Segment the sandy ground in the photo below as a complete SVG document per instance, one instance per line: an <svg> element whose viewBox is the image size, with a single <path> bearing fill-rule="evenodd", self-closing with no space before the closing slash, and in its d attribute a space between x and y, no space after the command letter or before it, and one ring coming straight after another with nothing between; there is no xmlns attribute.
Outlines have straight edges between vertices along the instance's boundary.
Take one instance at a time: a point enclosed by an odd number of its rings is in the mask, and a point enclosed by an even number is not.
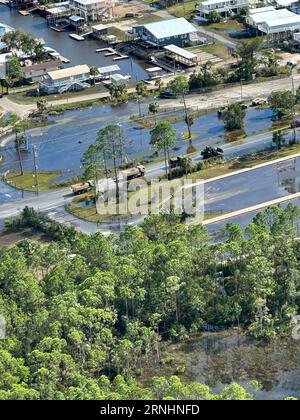
<svg viewBox="0 0 300 420"><path fill-rule="evenodd" d="M121 4L117 5L114 9L114 18L124 18L127 13L131 13L138 14L143 12L144 10L136 4L132 4L130 3L128 4Z"/></svg>

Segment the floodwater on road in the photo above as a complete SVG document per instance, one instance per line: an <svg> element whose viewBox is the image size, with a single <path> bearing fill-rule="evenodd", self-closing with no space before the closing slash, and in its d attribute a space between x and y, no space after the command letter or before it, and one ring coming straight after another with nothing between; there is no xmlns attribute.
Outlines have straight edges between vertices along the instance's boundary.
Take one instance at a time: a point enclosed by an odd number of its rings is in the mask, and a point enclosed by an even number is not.
<svg viewBox="0 0 300 420"><path fill-rule="evenodd" d="M250 207L256 204L265 202L296 193L300 191L300 158L295 158L277 164L273 164L248 172L232 176L205 184L205 210L218 213L229 213L244 208Z"/></svg>
<svg viewBox="0 0 300 420"><path fill-rule="evenodd" d="M8 7L0 4L0 22L15 28L21 28L33 34L38 38L43 38L47 47L50 47L56 50L63 56L69 59L70 63L66 66L72 66L82 64L99 67L117 63L110 57L105 57L104 52L96 53L96 49L103 48L107 45L98 40L88 39L80 42L70 38L68 32L57 32L49 28L45 20L42 16L35 14L30 15L25 17L19 14L17 10L12 10ZM130 74L134 80L147 79L147 74L140 61L128 59L117 61L123 75Z"/></svg>
<svg viewBox="0 0 300 420"><path fill-rule="evenodd" d="M61 116L49 118L50 125L28 131L28 138L29 152L23 155L25 171L31 171L33 166L33 157L30 151L33 144L37 146L38 157L37 161L39 170L59 170L72 174L80 173L80 160L83 153L91 143L95 141L98 130L108 124L113 123L120 123L123 128L125 137L125 153L129 159L133 159L152 156L155 151L150 145L150 130L128 121L128 115L138 115L138 106L134 101L120 107L102 106L81 110L70 111ZM193 126L193 132L195 136L193 143L199 151L208 145L213 146L224 144L224 127L223 122L219 120L215 112L197 117ZM271 127L271 110L258 110L249 108L246 115L245 126L246 135L253 135ZM247 139L233 145L229 144L224 148L226 157L238 156L244 148L247 148L247 153L264 149L272 144L272 134L268 133L246 143ZM18 170L18 159L12 138L10 142L0 152L6 158L0 166L0 171L13 170ZM182 139L182 135L186 130L186 125L183 121L179 121L174 124L178 134L178 139L172 154L176 155L186 153L188 143ZM147 100L142 108L145 112L149 104Z"/></svg>

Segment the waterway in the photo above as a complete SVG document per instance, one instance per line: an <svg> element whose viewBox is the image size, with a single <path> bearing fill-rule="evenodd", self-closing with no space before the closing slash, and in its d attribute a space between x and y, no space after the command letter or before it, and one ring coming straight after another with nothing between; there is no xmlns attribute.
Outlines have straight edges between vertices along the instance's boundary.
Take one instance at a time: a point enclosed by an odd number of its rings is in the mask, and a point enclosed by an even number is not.
<svg viewBox="0 0 300 420"><path fill-rule="evenodd" d="M102 48L107 45L98 40L88 39L80 42L70 38L67 32L57 32L49 28L44 18L36 14L25 16L21 16L16 10L12 10L8 7L0 4L0 22L8 25L14 28L21 28L33 34L38 38L43 38L47 46L55 49L63 56L70 60L69 66L84 64L91 66L101 67L117 63L120 68L123 75L129 74L135 80L147 79L147 75L142 62L131 59L120 60L116 62L110 57L105 57L104 52L96 53L96 49Z"/></svg>

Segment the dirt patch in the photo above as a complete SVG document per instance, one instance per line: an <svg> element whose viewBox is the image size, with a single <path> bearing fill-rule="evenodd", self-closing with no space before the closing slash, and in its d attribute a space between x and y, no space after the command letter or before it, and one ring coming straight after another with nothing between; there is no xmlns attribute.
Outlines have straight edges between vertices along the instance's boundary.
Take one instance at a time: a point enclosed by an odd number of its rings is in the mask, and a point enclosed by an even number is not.
<svg viewBox="0 0 300 420"><path fill-rule="evenodd" d="M21 241L27 239L33 242L38 243L46 243L48 242L46 238L41 234L38 234L33 232L29 230L22 230L24 231L11 232L3 231L0 235L0 250L2 247L6 248L12 246Z"/></svg>
<svg viewBox="0 0 300 420"><path fill-rule="evenodd" d="M138 5L125 4L121 4L123 5L119 5L114 8L114 18L119 19L124 18L128 13L130 14L132 13L136 15L139 14L143 12L143 9L137 6Z"/></svg>

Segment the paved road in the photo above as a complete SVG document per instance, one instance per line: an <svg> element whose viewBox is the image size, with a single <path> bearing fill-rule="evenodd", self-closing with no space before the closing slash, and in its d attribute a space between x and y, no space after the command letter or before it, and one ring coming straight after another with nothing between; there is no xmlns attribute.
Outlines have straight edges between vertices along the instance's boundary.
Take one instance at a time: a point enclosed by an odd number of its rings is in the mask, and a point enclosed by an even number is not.
<svg viewBox="0 0 300 420"><path fill-rule="evenodd" d="M287 196L278 198L273 200L265 201L256 205L245 208L219 216L206 220L205 219L202 223L205 225L209 225L220 222L226 221L245 214L259 211L269 207L284 203L292 200L299 199L300 197L300 192L296 192L298 193L291 194Z"/></svg>
<svg viewBox="0 0 300 420"><path fill-rule="evenodd" d="M276 181L274 187L274 178L277 179L277 175L276 171L279 165L283 166L294 160L299 154L279 159L273 162L261 164L253 168L249 168L238 171L236 173L224 175L205 181L205 203L206 209L213 211L218 211L223 208L226 210L229 204L232 215L224 215L224 220L233 217L265 207L274 200L285 201L290 200L293 196L288 197L288 193L282 189L278 190ZM74 226L79 230L88 233L96 232L99 228L96 224L83 221L75 218L69 214L64 210L64 206L72 201L73 197L69 189L65 189L48 193L42 193L38 196L33 196L25 199L14 201L10 201L0 206L0 221L4 221L7 217L16 216L26 206L32 207L48 215L54 219L63 223ZM147 176L151 179L155 178L164 171L160 163L150 167L147 171ZM112 233L111 226L101 226L101 230L105 233ZM222 217L209 220L208 224L212 224L223 220ZM243 210L243 203L244 201L246 210ZM288 172L288 178L291 176ZM235 210L233 206L237 206Z"/></svg>
<svg viewBox="0 0 300 420"><path fill-rule="evenodd" d="M268 97L271 92L283 90L291 90L292 86L292 82L291 77L244 85L242 88L242 95L240 86L228 87L224 89L204 94L196 94L188 95L186 99L188 106L196 108L199 110L205 110L218 108L240 100L249 101L257 97ZM36 109L36 104L31 104L21 105L14 102L10 99L5 97L0 100L0 105L4 110L18 114L23 118L27 116L32 111ZM88 94L87 92L82 95L70 98L53 101L49 101L49 105L60 105L68 103L74 103L82 101L89 101L109 97L109 93L103 92ZM181 99L172 99L168 100L156 99L161 107L176 108L182 106ZM296 75L294 79L295 90L300 86L300 77ZM135 91L134 88L128 91Z"/></svg>

